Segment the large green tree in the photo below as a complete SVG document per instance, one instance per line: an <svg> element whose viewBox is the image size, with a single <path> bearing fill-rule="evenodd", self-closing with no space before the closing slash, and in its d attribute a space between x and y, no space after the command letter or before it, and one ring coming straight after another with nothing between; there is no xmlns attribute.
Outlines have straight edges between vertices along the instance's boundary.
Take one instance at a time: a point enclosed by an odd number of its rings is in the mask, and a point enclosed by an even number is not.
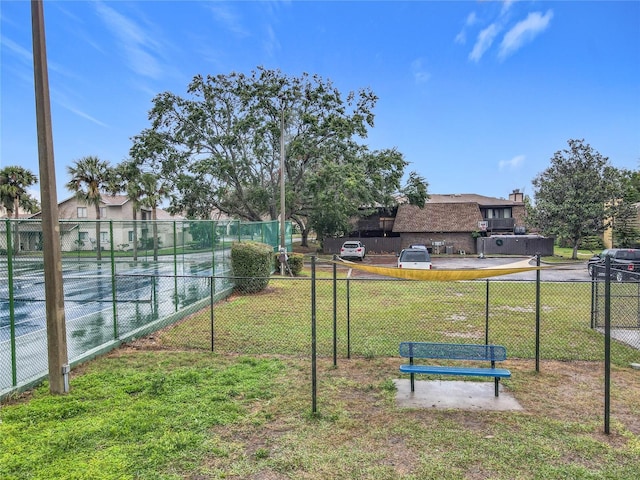
<svg viewBox="0 0 640 480"><path fill-rule="evenodd" d="M9 216L13 215L16 220L19 218L19 213L20 209L29 212L34 212L39 209L39 205L36 199L28 193L28 189L37 183L37 176L29 170L19 166L8 166L0 170L0 201L6 210ZM18 223L16 222L13 227L14 231L14 251L18 253L21 249Z"/></svg>
<svg viewBox="0 0 640 480"><path fill-rule="evenodd" d="M108 162L100 160L97 156L87 156L75 161L73 165L67 167L68 174L71 178L66 185L67 189L75 193L77 199L84 202L88 205L94 207L96 219L95 228L97 255L97 259L101 261L100 218L100 206L102 199L102 193L107 191L111 177L113 173Z"/></svg>
<svg viewBox="0 0 640 480"><path fill-rule="evenodd" d="M541 229L543 233L558 236L568 240L573 248L573 258L577 260L577 250L583 237L601 233L610 225L615 201L620 195L618 171L610 165L608 158L603 156L583 140L569 139L569 148L555 153L548 168L542 172L533 180L535 204L531 212L534 225Z"/></svg>
<svg viewBox="0 0 640 480"><path fill-rule="evenodd" d="M216 210L234 217L255 221L268 217L275 220L280 213L280 181L283 174L285 182L285 217L297 223L303 234L303 244L310 229L325 230L317 221L334 209L341 225L364 205L393 203L401 191L401 180L407 163L400 152L393 149L371 152L363 144L374 119L373 111L377 98L369 89L350 92L344 97L332 83L316 75L287 76L278 71L261 68L249 75L235 73L213 76L196 76L188 87L188 98L166 92L155 97L150 115L152 127L134 138L132 151L145 152L137 157L157 156L162 159L158 173L171 181L172 195L170 210L184 212L191 218L208 218ZM413 192L422 192L422 203L426 197L426 181L420 188L411 187ZM282 139L285 147L282 166ZM349 195L341 193L341 189L348 189Z"/></svg>
<svg viewBox="0 0 640 480"><path fill-rule="evenodd" d="M640 201L640 193L639 172L625 169L618 170L617 180L619 183L617 190L621 192L620 196L612 201L613 209L611 222L612 232L612 243L613 247L636 247L640 241L640 232L638 229L638 210L637 206Z"/></svg>

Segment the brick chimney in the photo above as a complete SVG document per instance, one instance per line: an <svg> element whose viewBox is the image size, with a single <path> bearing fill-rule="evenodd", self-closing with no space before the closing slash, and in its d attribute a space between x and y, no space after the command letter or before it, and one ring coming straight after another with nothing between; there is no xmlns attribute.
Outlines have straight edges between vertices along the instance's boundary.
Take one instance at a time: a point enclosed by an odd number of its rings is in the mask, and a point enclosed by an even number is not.
<svg viewBox="0 0 640 480"><path fill-rule="evenodd" d="M509 194L509 200L512 201L522 203L524 202L524 194L518 189L514 189L512 193Z"/></svg>

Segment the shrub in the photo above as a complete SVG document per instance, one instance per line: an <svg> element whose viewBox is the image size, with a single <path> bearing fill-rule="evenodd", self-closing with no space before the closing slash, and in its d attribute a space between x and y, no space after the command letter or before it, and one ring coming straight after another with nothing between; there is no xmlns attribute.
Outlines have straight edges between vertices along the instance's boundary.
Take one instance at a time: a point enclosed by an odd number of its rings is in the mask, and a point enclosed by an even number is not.
<svg viewBox="0 0 640 480"><path fill-rule="evenodd" d="M581 249L585 249L593 251L598 251L604 249L604 244L602 240L599 236L587 236L582 239L579 246Z"/></svg>
<svg viewBox="0 0 640 480"><path fill-rule="evenodd" d="M304 255L299 253L293 253L289 255L288 263L292 273L294 276L298 276L301 272L304 265Z"/></svg>
<svg viewBox="0 0 640 480"><path fill-rule="evenodd" d="M271 246L257 242L247 242L237 243L232 243L231 254L232 269L235 277L235 286L237 290L243 293L255 293L261 291L267 287L272 269L271 257L273 250Z"/></svg>
<svg viewBox="0 0 640 480"><path fill-rule="evenodd" d="M288 259L287 261L292 274L297 277L301 272L304 265L304 255L299 253L287 253ZM279 273L280 271L279 253L276 252L273 257L274 261L274 271Z"/></svg>

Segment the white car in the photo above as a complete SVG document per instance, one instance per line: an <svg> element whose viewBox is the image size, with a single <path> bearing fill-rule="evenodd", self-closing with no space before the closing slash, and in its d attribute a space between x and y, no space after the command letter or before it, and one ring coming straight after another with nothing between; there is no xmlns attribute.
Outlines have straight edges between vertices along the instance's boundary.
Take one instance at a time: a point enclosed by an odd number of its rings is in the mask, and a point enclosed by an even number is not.
<svg viewBox="0 0 640 480"><path fill-rule="evenodd" d="M340 257L345 259L349 258L361 260L361 261L365 258L366 250L365 245L358 241L348 241L343 244L340 251Z"/></svg>
<svg viewBox="0 0 640 480"><path fill-rule="evenodd" d="M427 249L421 248L408 248L402 250L397 259L397 267L405 269L432 269L431 257Z"/></svg>

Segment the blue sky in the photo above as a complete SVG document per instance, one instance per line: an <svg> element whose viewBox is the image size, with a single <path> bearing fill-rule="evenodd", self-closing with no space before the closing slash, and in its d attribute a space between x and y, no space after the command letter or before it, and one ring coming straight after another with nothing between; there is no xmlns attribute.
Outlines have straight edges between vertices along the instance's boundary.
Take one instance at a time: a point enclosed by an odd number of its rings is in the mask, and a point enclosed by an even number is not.
<svg viewBox="0 0 640 480"><path fill-rule="evenodd" d="M368 86L378 95L375 124L366 141L372 149L397 148L414 169L429 181L429 193L471 193L504 198L516 187L532 196L531 179L548 167L554 152L567 148L567 139L582 138L617 167L637 170L640 166L640 1L530 1L430 2L341 1L227 2L196 1L44 1L58 199L68 198L66 166L83 156L95 155L115 165L127 157L132 137L149 126L147 116L153 96L166 90L183 96L194 74L249 73L259 65L293 75L309 72L330 80L344 93ZM33 82L30 5L29 1L0 1L0 166L21 165L39 175Z"/></svg>

